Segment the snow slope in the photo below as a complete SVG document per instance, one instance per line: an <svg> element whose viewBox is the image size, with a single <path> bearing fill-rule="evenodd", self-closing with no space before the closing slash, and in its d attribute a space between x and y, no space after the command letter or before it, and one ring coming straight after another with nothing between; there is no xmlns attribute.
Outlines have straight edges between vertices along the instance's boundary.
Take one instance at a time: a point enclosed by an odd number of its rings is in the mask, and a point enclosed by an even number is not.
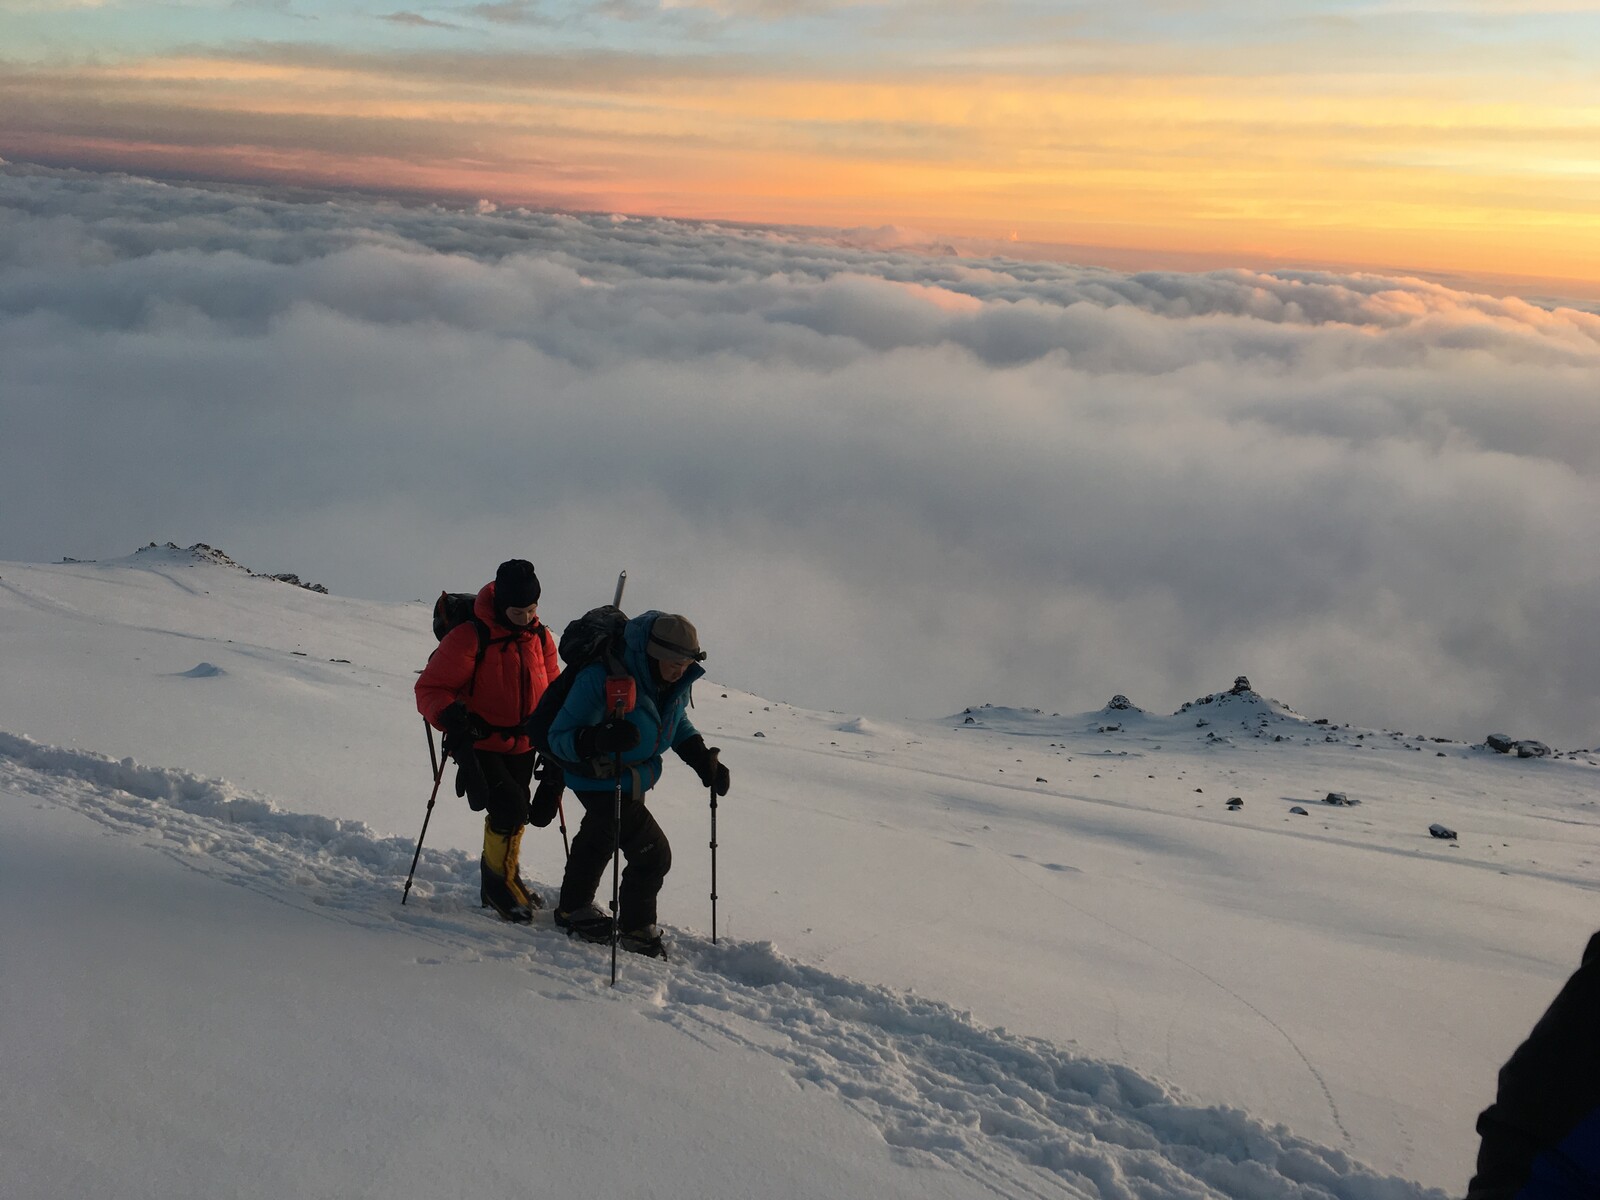
<svg viewBox="0 0 1600 1200"><path fill-rule="evenodd" d="M734 771L735 792L719 807L719 945L710 944L706 797L674 763L654 805L674 841L676 864L662 902L677 954L669 967L626 958L617 990L606 987L606 952L487 919L475 906L477 822L451 794L436 809L409 903L397 903L427 799L427 753L409 686L432 644L425 603L389 606L316 594L190 551L154 548L109 564L0 565L0 821L1 1054L17 1066L0 1095L0 1180L7 1195L427 1195L492 1186L526 1194L856 1196L1406 1196L1464 1187L1495 1071L1566 976L1594 922L1600 824L1593 753L1521 760L1476 747L1314 722L1245 688L1167 716L1123 706L1066 716L982 706L936 721L811 712L702 682L694 717ZM555 827L528 834L527 870L548 896L560 876L561 838Z"/></svg>

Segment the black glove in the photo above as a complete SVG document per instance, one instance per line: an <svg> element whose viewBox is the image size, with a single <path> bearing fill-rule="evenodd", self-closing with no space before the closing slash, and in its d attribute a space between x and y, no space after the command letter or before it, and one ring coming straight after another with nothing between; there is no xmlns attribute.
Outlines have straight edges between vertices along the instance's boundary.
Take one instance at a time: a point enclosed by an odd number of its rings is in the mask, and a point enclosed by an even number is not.
<svg viewBox="0 0 1600 1200"><path fill-rule="evenodd" d="M641 741L639 730L624 718L611 718L600 724L580 730L575 736L575 746L581 758L590 759L634 749Z"/></svg>
<svg viewBox="0 0 1600 1200"><path fill-rule="evenodd" d="M728 770L715 756L720 752L715 748L708 748L702 736L696 734L673 748L680 758L696 772L703 785L719 796L726 796L730 788L730 775Z"/></svg>
<svg viewBox="0 0 1600 1200"><path fill-rule="evenodd" d="M447 740L463 747L468 747L489 735L491 731L482 719L468 709L463 701L458 700L452 703L441 712L438 719L439 726L444 732Z"/></svg>
<svg viewBox="0 0 1600 1200"><path fill-rule="evenodd" d="M564 774L559 767L545 759L542 766L543 775L533 794L529 809L529 823L538 828L547 827L556 816L565 789Z"/></svg>

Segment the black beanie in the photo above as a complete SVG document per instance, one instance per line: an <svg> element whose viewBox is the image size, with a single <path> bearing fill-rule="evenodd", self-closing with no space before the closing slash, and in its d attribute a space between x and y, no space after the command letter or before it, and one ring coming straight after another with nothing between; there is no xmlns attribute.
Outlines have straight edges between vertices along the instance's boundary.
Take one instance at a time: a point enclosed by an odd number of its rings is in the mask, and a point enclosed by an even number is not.
<svg viewBox="0 0 1600 1200"><path fill-rule="evenodd" d="M525 560L513 559L503 562L498 568L495 581L495 598L496 608L502 611L509 608L525 608L538 602L541 592L540 584L532 564Z"/></svg>

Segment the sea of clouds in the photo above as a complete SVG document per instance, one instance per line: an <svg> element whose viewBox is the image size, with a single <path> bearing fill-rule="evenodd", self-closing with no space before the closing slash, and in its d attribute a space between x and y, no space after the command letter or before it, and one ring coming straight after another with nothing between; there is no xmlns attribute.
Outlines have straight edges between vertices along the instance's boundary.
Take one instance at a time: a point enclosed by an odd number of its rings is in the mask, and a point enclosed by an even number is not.
<svg viewBox="0 0 1600 1200"><path fill-rule="evenodd" d="M1570 747L1600 745L1600 316L1398 278L1306 272L1145 273L878 248L892 237L523 211L462 211L372 198L255 192L11 166L0 169L0 560L113 557L151 540L213 543L257 571L293 571L347 594L404 600L479 586L508 555L531 557L545 582L544 616L555 625L609 596L618 569L631 573L626 607L684 611L700 625L713 678L812 708L928 716L989 700L1065 712L1097 707L1117 691L1164 712L1241 675L1310 716L1479 740L1493 730Z"/></svg>

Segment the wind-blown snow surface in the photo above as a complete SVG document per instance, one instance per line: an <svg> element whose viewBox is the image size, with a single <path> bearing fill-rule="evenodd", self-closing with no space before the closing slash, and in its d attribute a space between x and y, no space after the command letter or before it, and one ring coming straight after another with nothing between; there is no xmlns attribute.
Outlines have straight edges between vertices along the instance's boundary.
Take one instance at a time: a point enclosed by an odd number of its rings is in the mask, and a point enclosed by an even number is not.
<svg viewBox="0 0 1600 1200"><path fill-rule="evenodd" d="M476 909L476 821L448 791L435 811L409 903L398 903L427 796L427 756L409 685L432 644L425 605L374 604L315 594L182 551L148 550L114 563L0 566L0 821L0 1055L0 1179L8 1196L421 1196L491 1187L530 1195L1320 1197L1370 1200L1461 1190L1471 1169L1473 1116L1493 1095L1494 1073L1570 970L1593 923L1600 827L1592 754L1519 760L1476 747L1315 723L1254 692L1216 695L1171 717L1121 707L1071 716L987 707L916 725L790 707L702 682L695 717L733 768L735 791L719 808L719 945L709 942L707 803L686 770L672 763L655 805L677 849L663 907L676 955L668 967L625 957L618 989L606 987L606 952L566 941L547 922L510 929ZM548 898L560 872L556 827L528 833L527 870ZM1428 836L1436 820L1459 831L1455 843Z"/></svg>

